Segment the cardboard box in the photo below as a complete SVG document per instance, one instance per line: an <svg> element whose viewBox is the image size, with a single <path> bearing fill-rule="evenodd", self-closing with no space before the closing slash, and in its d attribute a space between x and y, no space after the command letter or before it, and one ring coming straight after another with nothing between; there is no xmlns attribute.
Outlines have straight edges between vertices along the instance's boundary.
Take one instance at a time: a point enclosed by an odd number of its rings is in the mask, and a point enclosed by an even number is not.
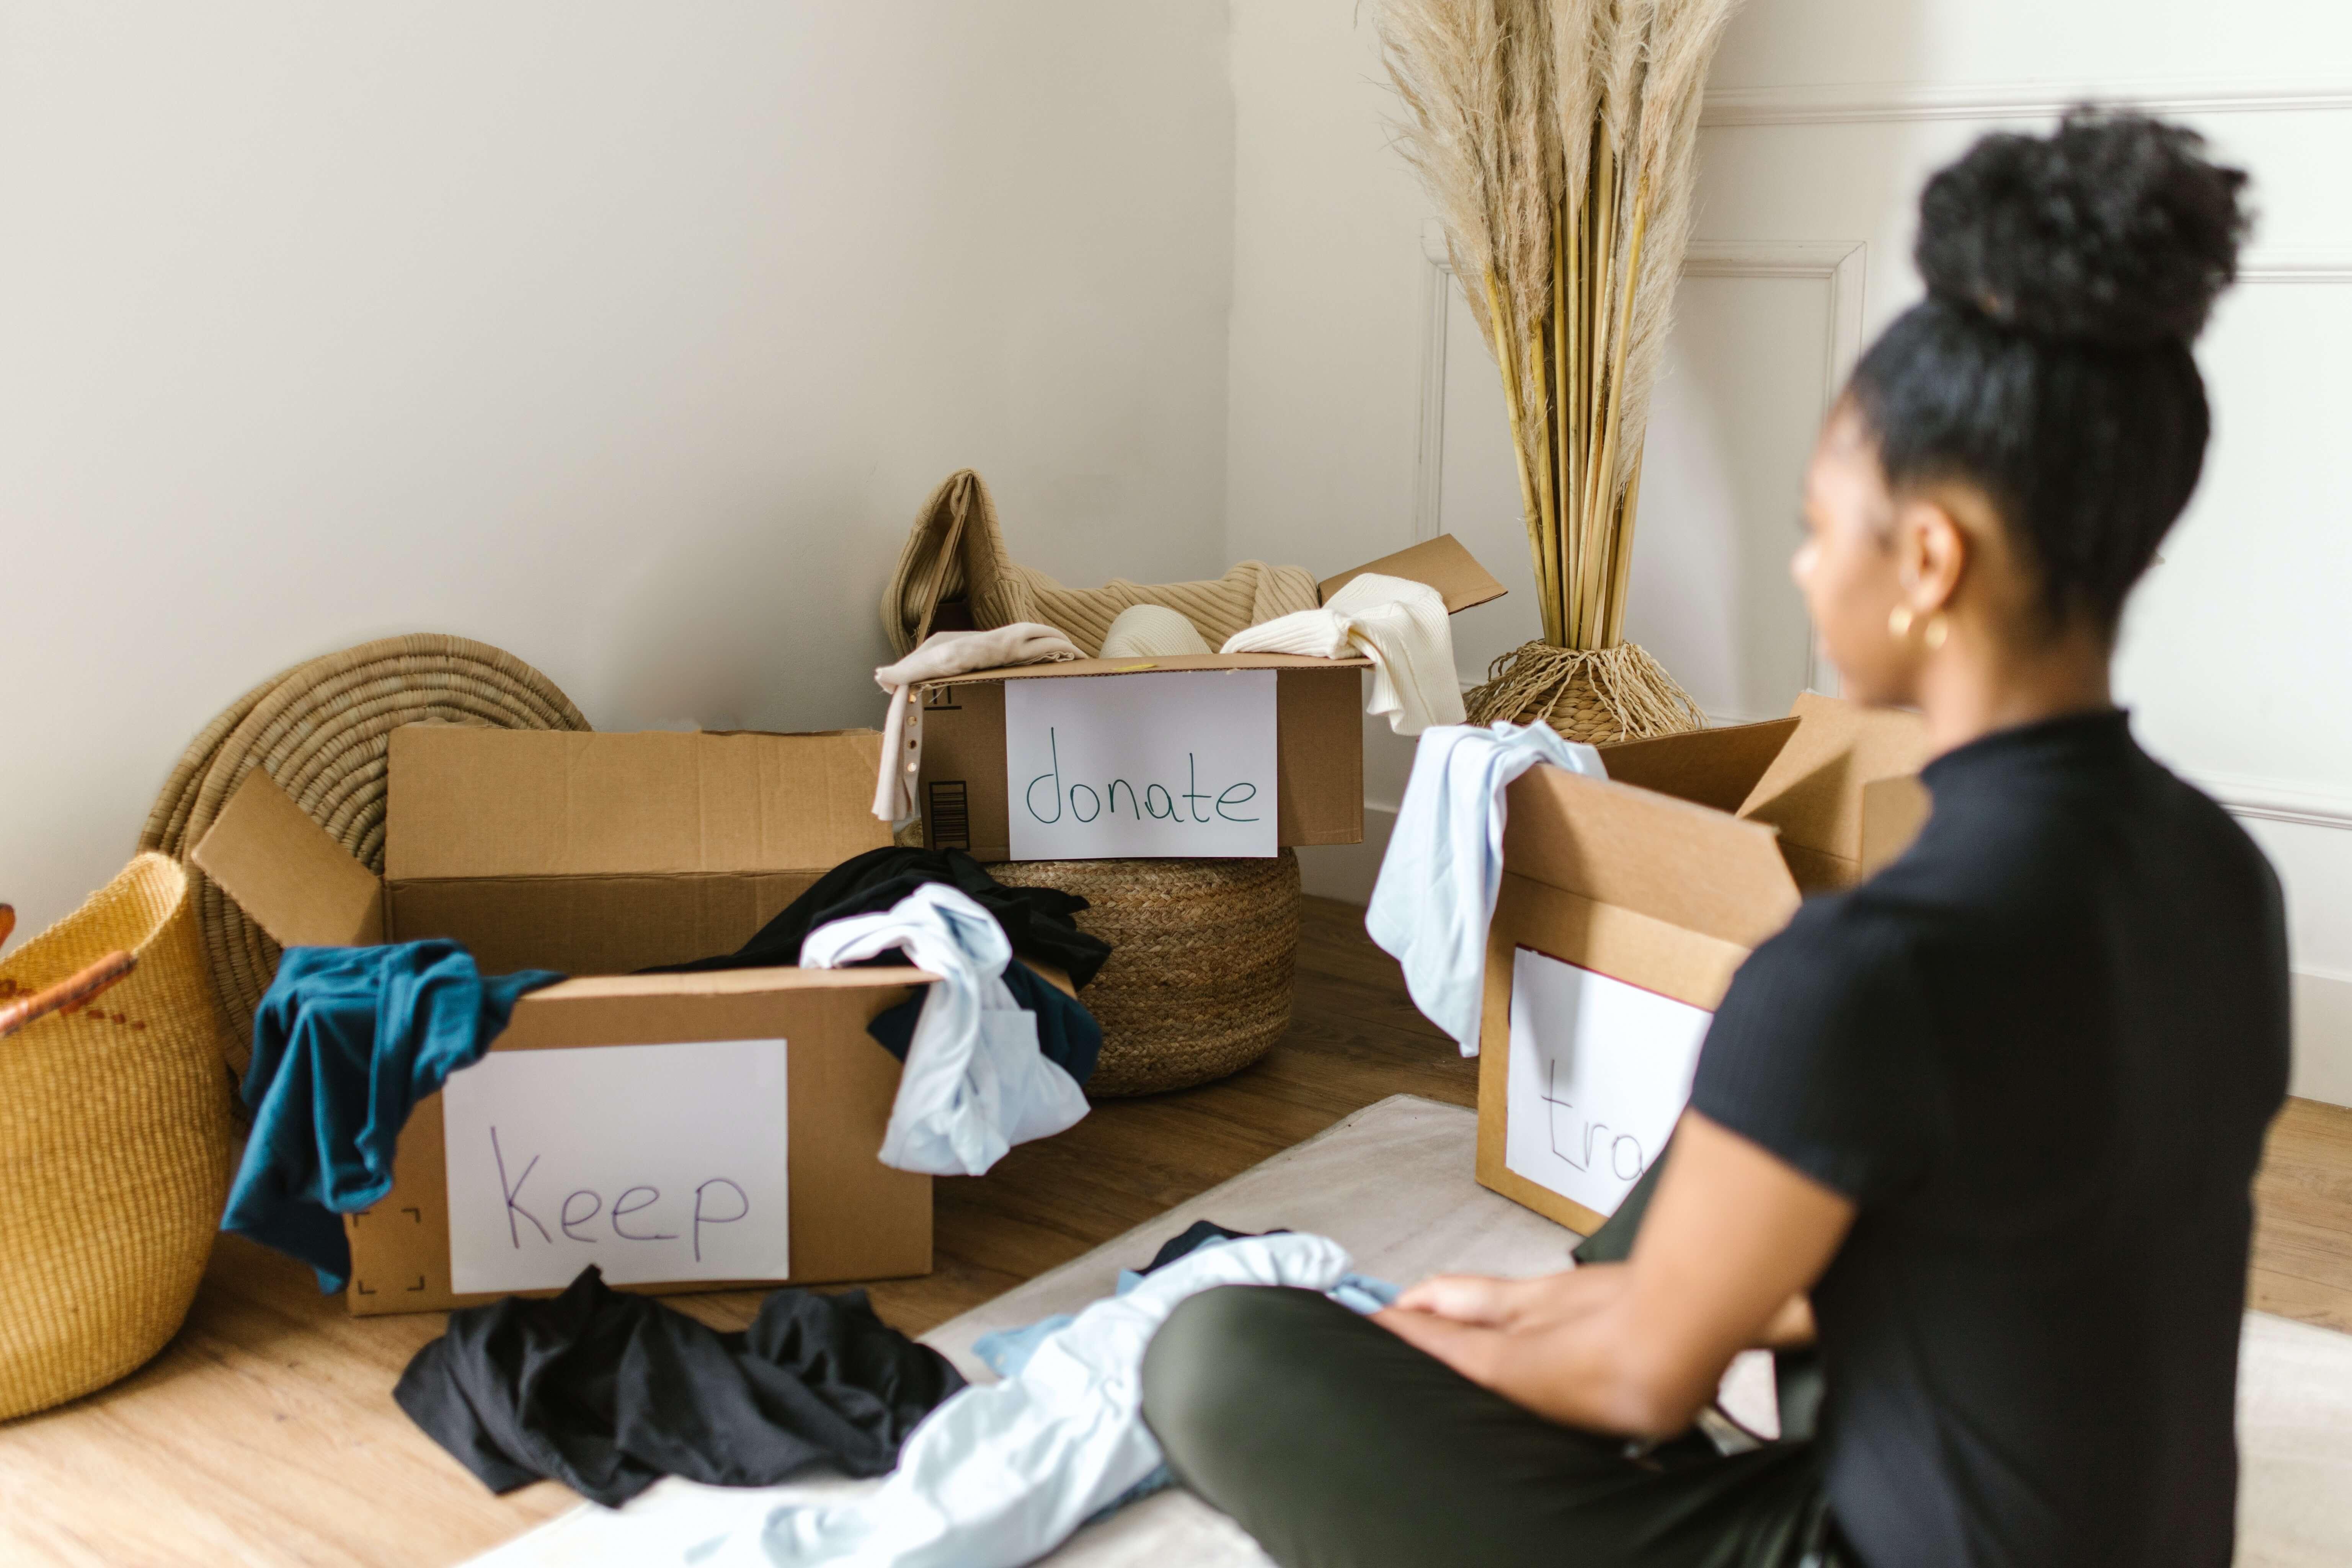
<svg viewBox="0 0 2352 1568"><path fill-rule="evenodd" d="M1580 1232L1591 1233L1608 1214L1537 1178L1548 1170L1581 1190L1579 1162L1596 1170L1612 1150L1629 1158L1592 1184L1623 1183L1654 1158L1681 1100L1685 1060L1580 1061L1568 1068L1578 1092L1557 1092L1570 1028L1589 1030L1574 1047L1587 1057L1686 1048L1695 1061L1697 1039L1748 952L1787 923L1805 893L1850 885L1900 852L1926 816L1926 794L1914 776L1928 752L1917 717L1805 694L1786 719L1602 748L1612 777L1605 782L1540 765L1509 788L1504 875L1487 948L1481 1026L1479 1182ZM1515 984L1529 1012L1555 982L1574 987L1586 1019L1513 1017ZM1647 1102L1631 1106L1608 1095L1638 1081ZM1532 1120L1544 1119L1539 1147ZM1515 1140L1512 1117L1527 1120Z"/></svg>
<svg viewBox="0 0 2352 1568"><path fill-rule="evenodd" d="M391 735L384 877L370 874L259 770L246 779L193 858L284 945L354 945L440 936L465 942L487 974L535 966L580 976L521 998L494 1051L768 1039L786 1040L789 1275L783 1279L639 1283L650 1290L847 1280L928 1273L931 1257L930 1179L882 1166L876 1158L898 1085L899 1065L865 1034L872 1016L911 994L910 971L763 969L682 975L635 975L631 971L732 950L841 859L889 842L868 811L881 741L874 731L811 735L532 732L411 725ZM442 1105L439 1094L418 1104L399 1142L393 1192L371 1210L345 1217L355 1266L347 1302L355 1315L441 1309L497 1299L453 1291Z"/></svg>
<svg viewBox="0 0 2352 1568"><path fill-rule="evenodd" d="M917 795L931 847L964 848L984 862L1012 859L1008 805L1005 689L1011 681L1106 679L1145 673L1276 670L1276 843L1283 847L1355 844L1362 839L1362 671L1371 667L1367 658L1326 659L1274 654L1211 654L1131 660L1096 659L982 670L928 684L924 691L922 762ZM1318 585L1324 600L1354 576L1369 572L1407 578L1438 588L1450 614L1499 597L1506 590L1450 534L1337 574Z"/></svg>

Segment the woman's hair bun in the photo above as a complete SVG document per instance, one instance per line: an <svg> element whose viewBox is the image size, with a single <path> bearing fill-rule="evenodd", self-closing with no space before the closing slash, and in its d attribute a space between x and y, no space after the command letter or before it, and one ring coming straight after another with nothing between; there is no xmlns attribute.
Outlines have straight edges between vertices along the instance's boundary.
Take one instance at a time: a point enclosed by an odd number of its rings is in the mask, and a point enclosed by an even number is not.
<svg viewBox="0 0 2352 1568"><path fill-rule="evenodd" d="M2050 135L1990 134L1931 180L1923 195L1915 258L1932 298L1972 309L2006 327L2034 337L2123 346L2192 341L2203 328L2215 298L2235 277L2238 251L2251 222L2240 204L2247 174L2209 161L2198 132L2139 114L2084 108L2073 110Z"/></svg>

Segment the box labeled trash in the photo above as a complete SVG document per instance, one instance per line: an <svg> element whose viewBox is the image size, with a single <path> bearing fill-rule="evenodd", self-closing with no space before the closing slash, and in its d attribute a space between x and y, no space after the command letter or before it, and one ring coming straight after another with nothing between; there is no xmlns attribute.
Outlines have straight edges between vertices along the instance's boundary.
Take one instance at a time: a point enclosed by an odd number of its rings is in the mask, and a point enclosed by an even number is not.
<svg viewBox="0 0 2352 1568"><path fill-rule="evenodd" d="M356 1315L442 1309L563 1286L588 1261L616 1284L656 1291L920 1275L931 1267L930 1179L877 1161L900 1068L865 1031L876 1014L910 996L926 977L905 969L760 969L658 976L633 971L733 951L834 864L889 841L869 809L879 734L602 734L410 725L391 735L383 877L369 873L258 769L240 787L193 857L281 944L359 945L447 936L468 947L485 975L540 967L576 977L521 997L490 1054L417 1105L398 1142L393 1192L367 1212L344 1216L354 1264L347 1301Z"/></svg>
<svg viewBox="0 0 2352 1568"><path fill-rule="evenodd" d="M1740 963L1794 914L1803 893L1853 884L1900 852L1926 818L1926 793L1914 775L1927 755L1924 726L1916 716L1804 694L1789 718L1602 747L1606 782L1540 764L1509 786L1502 882L1486 952L1480 1048L1478 1181L1580 1233L1597 1228L1656 1158L1684 1107L1708 1024Z"/></svg>
<svg viewBox="0 0 2352 1568"><path fill-rule="evenodd" d="M1037 664L970 672L925 684L918 798L930 847L964 848L982 861L1032 858L1272 856L1284 847L1360 843L1362 832L1362 659L1239 652ZM1369 572L1425 583L1439 591L1449 614L1499 597L1506 590L1450 534L1325 579L1318 587L1324 601L1353 577Z"/></svg>

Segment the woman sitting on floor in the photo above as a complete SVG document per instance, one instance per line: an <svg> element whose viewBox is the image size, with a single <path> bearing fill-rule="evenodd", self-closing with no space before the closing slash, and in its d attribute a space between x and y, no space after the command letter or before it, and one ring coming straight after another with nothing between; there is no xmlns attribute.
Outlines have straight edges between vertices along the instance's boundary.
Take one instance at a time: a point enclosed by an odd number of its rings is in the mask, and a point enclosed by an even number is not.
<svg viewBox="0 0 2352 1568"><path fill-rule="evenodd" d="M1916 256L1929 291L1862 359L1811 460L1795 575L1851 696L1921 709L1938 755L1925 771L1935 815L1911 851L1862 888L1811 902L1742 967L1716 1016L1664 1174L1594 1240L1626 1259L1530 1280L1433 1278L1370 1321L1308 1292L1228 1288L1181 1307L1150 1347L1144 1409L1178 1476L1287 1564L2012 1564L2043 1568L2225 1564L2233 1551L2233 1404L2253 1170L2287 1075L2287 988L2281 890L2263 855L2219 807L2146 756L2110 699L2109 667L2126 597L2196 486L2210 411L2189 346L2236 268L2243 174L2206 162L2194 134L2143 118L2080 111L2048 137L1990 136L1927 187ZM1827 1387L1815 1436L1724 1457L1691 1426L1738 1351L1813 1339Z"/></svg>

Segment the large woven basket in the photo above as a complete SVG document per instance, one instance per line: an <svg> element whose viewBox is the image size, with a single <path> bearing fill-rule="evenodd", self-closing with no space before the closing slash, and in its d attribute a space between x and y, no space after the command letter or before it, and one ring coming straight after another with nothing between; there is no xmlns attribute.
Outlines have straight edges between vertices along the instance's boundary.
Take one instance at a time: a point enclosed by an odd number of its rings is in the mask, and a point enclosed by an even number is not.
<svg viewBox="0 0 2352 1568"><path fill-rule="evenodd" d="M988 868L1005 885L1053 887L1086 897L1091 906L1076 920L1112 945L1111 957L1080 997L1103 1028L1104 1048L1086 1091L1097 1098L1139 1095L1184 1088L1232 1074L1264 1056L1288 1027L1300 924L1300 885L1297 859L1287 848L1274 858L1017 861Z"/></svg>
<svg viewBox="0 0 2352 1568"><path fill-rule="evenodd" d="M134 952L138 967L79 1013L48 1015L0 1042L0 1254L8 1274L0 1296L0 1420L47 1407L116 1381L157 1353L178 1329L193 1300L225 1202L229 1174L229 1089L216 1046L219 1029L186 875L169 857L144 853L81 908L0 963L0 998L42 990L118 950Z"/></svg>
<svg viewBox="0 0 2352 1568"><path fill-rule="evenodd" d="M191 743L158 795L139 845L185 860L249 771L260 766L341 844L373 871L382 872L390 734L405 723L443 722L530 730L587 730L585 717L546 676L508 652L462 637L420 633L376 641L309 661L261 683L224 711ZM248 1060L252 1016L277 968L278 947L215 884L191 871L199 936L227 1028L221 1049L232 1070L241 1072Z"/></svg>

